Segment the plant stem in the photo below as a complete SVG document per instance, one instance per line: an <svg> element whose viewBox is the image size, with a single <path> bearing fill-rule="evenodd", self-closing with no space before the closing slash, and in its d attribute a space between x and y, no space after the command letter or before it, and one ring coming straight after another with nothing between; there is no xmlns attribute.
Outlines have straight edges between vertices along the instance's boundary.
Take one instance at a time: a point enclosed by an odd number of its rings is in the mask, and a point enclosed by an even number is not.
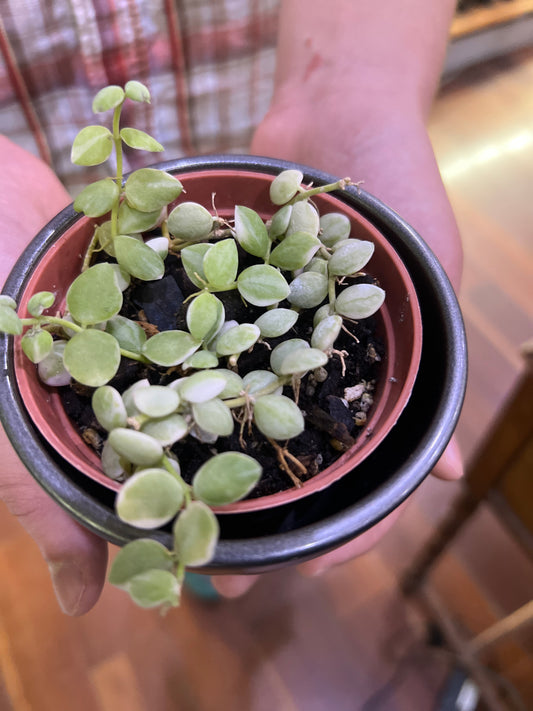
<svg viewBox="0 0 533 711"><path fill-rule="evenodd" d="M255 400L262 396L270 394L274 392L281 386L290 382L292 376L278 376L277 380L273 382L261 389L253 393L253 395L248 395L248 394L235 398L224 400L224 403L231 408L236 408L245 405L247 401L251 399Z"/></svg>
<svg viewBox="0 0 533 711"><path fill-rule="evenodd" d="M299 201L304 200L319 194L330 192L337 190L342 190L352 183L351 178L347 177L323 186L319 186L303 191L290 200L287 204L293 204Z"/></svg>
<svg viewBox="0 0 533 711"><path fill-rule="evenodd" d="M115 181L120 192L118 197L112 209L111 216L111 232L112 238L116 237L118 233L118 211L120 203L120 195L122 191L123 167L123 158L122 143L120 135L120 119L123 102L115 108L113 116L113 139L115 148L116 162L116 174Z"/></svg>

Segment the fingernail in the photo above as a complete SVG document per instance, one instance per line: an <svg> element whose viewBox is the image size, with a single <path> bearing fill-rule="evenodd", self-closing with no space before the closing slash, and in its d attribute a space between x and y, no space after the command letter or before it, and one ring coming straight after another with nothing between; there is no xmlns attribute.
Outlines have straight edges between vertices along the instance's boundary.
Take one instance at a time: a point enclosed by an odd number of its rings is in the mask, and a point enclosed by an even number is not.
<svg viewBox="0 0 533 711"><path fill-rule="evenodd" d="M71 561L63 561L55 563L49 563L49 568L56 597L61 608L64 613L71 616L78 615L80 608L80 603L86 587L83 574L81 568L75 563Z"/></svg>

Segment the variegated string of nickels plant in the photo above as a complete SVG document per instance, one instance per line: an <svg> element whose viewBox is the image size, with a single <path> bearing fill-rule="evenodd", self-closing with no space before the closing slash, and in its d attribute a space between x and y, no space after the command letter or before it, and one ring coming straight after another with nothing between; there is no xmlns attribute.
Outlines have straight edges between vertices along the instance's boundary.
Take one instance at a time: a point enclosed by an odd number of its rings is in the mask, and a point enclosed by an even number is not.
<svg viewBox="0 0 533 711"><path fill-rule="evenodd" d="M317 194L345 188L348 178L320 187L304 187L300 170L284 170L271 181L270 192L274 215L266 222L249 206L236 205L232 220L223 220L200 204L186 200L169 209L183 191L182 183L170 173L154 168L138 169L122 180L123 146L155 153L164 149L148 133L119 125L124 101L150 102L149 92L141 82L130 81L124 87L108 86L95 95L93 112L114 112L110 128L95 124L82 129L73 142L71 158L76 165L95 166L114 156L116 175L91 183L75 198L74 209L98 221L80 272L68 288L64 312L54 312L55 295L47 290L32 295L27 305L28 317L17 316L17 304L7 295L0 296L0 331L20 337L24 354L37 366L40 378L50 386L66 386L73 380L93 389L92 402L95 417L107 434L101 455L102 471L113 479L123 482L116 497L117 516L140 529L153 529L173 523L173 550L150 538L139 538L124 546L114 560L108 579L128 592L138 605L166 609L179 604L185 568L206 565L213 557L220 529L211 507L235 502L247 496L262 476L261 464L242 450L216 453L199 468L190 484L184 481L172 445L190 435L210 444L240 428L241 439L259 433L277 448L283 462L292 457L285 443L305 430L305 417L298 405L298 388L305 374L319 374L330 358L343 356L334 347L345 321L363 320L378 311L386 295L378 285L366 283L343 285L344 278L361 273L374 252L373 242L350 238L351 223L344 214L332 212L320 217L312 198ZM188 299L185 328L148 334L138 322L121 315L123 294L132 280L151 281L163 278L168 252L180 255L182 267L198 291ZM110 384L124 358L175 372L176 377L165 385L153 385L144 377L121 393ZM263 310L251 323L226 320L224 302L216 295L236 289L243 301ZM239 373L239 357L260 342L283 338L270 352L264 369ZM313 310L313 331L309 341L288 334L304 311ZM240 267L239 251L253 257L256 264Z"/></svg>

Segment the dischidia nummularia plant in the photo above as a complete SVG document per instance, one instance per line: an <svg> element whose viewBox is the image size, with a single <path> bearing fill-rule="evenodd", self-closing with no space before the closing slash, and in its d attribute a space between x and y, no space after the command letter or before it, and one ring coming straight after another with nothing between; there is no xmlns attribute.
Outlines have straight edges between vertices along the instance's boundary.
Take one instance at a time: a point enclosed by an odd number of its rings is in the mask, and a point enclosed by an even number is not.
<svg viewBox="0 0 533 711"><path fill-rule="evenodd" d="M261 478L262 464L244 451L220 451L201 465L189 484L182 477L173 445L189 436L210 445L238 429L242 443L260 433L278 453L282 468L298 483L287 462L296 462L285 443L304 432L305 414L297 404L302 379L310 373L318 379L330 359L346 357L334 347L345 321L358 321L374 314L384 302L385 292L373 283L344 283L362 272L374 252L372 242L350 238L350 220L341 213L319 214L311 198L318 194L344 188L349 178L321 187L302 187L303 175L299 170L284 170L271 181L270 197L276 211L267 223L250 206L236 205L232 219L222 219L203 205L189 201L174 203L184 190L180 181L165 171L144 167L122 179L123 147L158 152L163 147L144 131L119 126L125 99L149 103L151 95L143 84L133 80L124 87L110 86L100 91L93 101L94 113L113 111L112 128L94 124L81 130L74 140L71 159L80 166L104 164L114 153L116 174L87 186L74 201L74 209L98 220L79 274L68 288L64 309L52 312L56 296L50 290L33 294L27 305L28 317L18 317L15 303L9 296L0 295L0 331L21 337L21 347L48 386L66 386L73 380L90 389L95 419L108 435L101 450L101 468L107 476L122 483L115 500L119 518L140 529L153 529L173 523L173 551L151 538L140 538L125 545L114 559L109 582L125 589L139 606L168 608L178 604L186 567L205 566L212 559L220 531L212 507L236 502L249 494ZM186 301L186 329L152 330L121 313L125 292L132 282L161 280L168 254L177 255L195 290ZM121 392L111 384L124 358L166 373L165 384L153 384L144 376ZM236 290L243 302L262 312L250 322L227 320L223 294ZM244 372L239 368L241 355L275 338L263 368ZM311 336L309 340L290 336L295 323L310 309L313 315Z"/></svg>

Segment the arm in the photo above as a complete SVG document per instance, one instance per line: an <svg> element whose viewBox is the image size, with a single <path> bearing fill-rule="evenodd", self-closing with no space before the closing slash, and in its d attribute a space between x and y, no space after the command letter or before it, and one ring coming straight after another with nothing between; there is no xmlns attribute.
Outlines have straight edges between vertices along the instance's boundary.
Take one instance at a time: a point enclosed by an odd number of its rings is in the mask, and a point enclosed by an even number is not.
<svg viewBox="0 0 533 711"><path fill-rule="evenodd" d="M335 0L331 4L315 0L284 0L281 9L276 85L270 110L254 136L251 152L298 161L340 176L348 175L354 180L364 180L364 188L391 206L418 230L440 259L456 288L459 283L462 261L459 234L438 170L425 126L438 82L447 44L449 26L455 5L454 0L427 3L423 0L384 0L376 4L361 0Z"/></svg>
<svg viewBox="0 0 533 711"><path fill-rule="evenodd" d="M26 470L11 447L5 434L0 427L0 448L2 465L0 480L0 498L35 540L49 566L57 595L63 609L70 614L80 614L90 609L98 597L104 581L107 558L107 544L80 526L49 497ZM44 163L0 135L0 154L2 158L2 171L0 175L0 229L2 237L2 249L0 253L0 284L4 282L16 259L37 232L56 214L71 202L69 195L53 173Z"/></svg>

